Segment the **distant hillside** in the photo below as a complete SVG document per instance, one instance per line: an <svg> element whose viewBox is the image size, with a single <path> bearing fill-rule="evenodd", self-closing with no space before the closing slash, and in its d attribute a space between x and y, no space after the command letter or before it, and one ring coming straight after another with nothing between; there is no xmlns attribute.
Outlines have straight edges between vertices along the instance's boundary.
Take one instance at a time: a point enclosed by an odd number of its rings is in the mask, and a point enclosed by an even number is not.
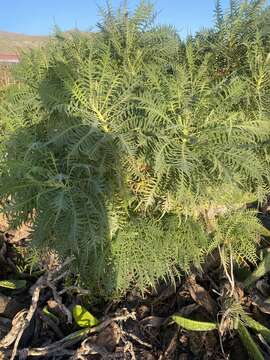
<svg viewBox="0 0 270 360"><path fill-rule="evenodd" d="M3 52L3 53L8 52L15 52L22 48L32 48L38 46L44 42L49 38L45 36L32 36L23 34L8 32L0 31L0 53Z"/></svg>

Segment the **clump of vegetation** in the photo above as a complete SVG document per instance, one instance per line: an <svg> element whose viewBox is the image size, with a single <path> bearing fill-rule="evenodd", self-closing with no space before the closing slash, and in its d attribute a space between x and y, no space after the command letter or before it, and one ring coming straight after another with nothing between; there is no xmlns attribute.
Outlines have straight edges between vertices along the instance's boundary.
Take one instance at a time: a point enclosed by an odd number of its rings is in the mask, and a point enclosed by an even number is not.
<svg viewBox="0 0 270 360"><path fill-rule="evenodd" d="M254 213L245 209L245 203L257 200L262 202L269 191L269 116L270 82L269 34L267 30L270 14L269 8L264 6L262 1L238 2L232 1L231 11L224 15L217 5L217 23L213 29L202 31L183 42L172 27L156 26L154 22L154 8L143 2L131 15L125 7L115 12L110 8L104 11L98 32L90 36L78 33L63 35L59 31L49 44L24 56L20 65L15 70L16 83L5 92L1 107L1 122L6 134L5 148L1 151L0 191L3 210L14 227L30 220L32 224L32 241L34 246L55 249L63 256L74 255L81 278L95 293L105 296L119 296L135 285L143 292L150 286L154 287L162 279L172 282L192 265L199 267L208 252L219 247L226 267L229 259L242 263L256 262L256 249L260 232L260 224Z"/></svg>

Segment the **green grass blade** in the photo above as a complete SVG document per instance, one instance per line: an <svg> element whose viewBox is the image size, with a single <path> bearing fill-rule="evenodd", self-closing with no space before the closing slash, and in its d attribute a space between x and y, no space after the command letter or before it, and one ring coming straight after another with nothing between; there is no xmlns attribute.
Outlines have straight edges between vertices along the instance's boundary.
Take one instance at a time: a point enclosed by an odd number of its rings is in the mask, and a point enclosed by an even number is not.
<svg viewBox="0 0 270 360"><path fill-rule="evenodd" d="M183 317L179 315L174 314L171 318L172 318L172 320L180 326L187 330L192 331L211 331L217 329L217 324L215 323L209 322L205 322L193 320Z"/></svg>
<svg viewBox="0 0 270 360"><path fill-rule="evenodd" d="M1 281L0 282L0 287L16 290L17 289L21 289L25 287L27 283L26 280L3 280Z"/></svg>
<svg viewBox="0 0 270 360"><path fill-rule="evenodd" d="M248 327L249 327L253 330L261 334L265 340L269 343L270 343L270 330L266 327L249 316L247 315L245 315L244 318L245 321Z"/></svg>
<svg viewBox="0 0 270 360"><path fill-rule="evenodd" d="M245 326L243 324L239 323L239 325L238 329L241 340L247 351L249 355L250 359L257 360L264 360L264 357L259 348L252 338Z"/></svg>

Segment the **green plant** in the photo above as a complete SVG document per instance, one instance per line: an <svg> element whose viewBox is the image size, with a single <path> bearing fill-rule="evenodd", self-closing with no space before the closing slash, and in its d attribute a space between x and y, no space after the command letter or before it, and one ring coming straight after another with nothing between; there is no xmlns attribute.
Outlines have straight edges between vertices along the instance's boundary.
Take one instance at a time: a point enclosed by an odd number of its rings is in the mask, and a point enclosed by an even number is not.
<svg viewBox="0 0 270 360"><path fill-rule="evenodd" d="M240 323L239 325L239 329L238 329L241 340L243 344L246 348L249 355L251 359L258 360L263 360L264 358L263 354L262 353L257 345L249 333L246 327Z"/></svg>
<svg viewBox="0 0 270 360"><path fill-rule="evenodd" d="M235 327L243 344L247 351L251 359L258 360L264 359L263 353L260 348L254 340L247 328L248 327L257 333L261 334L268 343L270 330L244 313L243 309L242 309L238 305L239 313L233 311L234 319L234 323L237 317L237 323ZM221 330L220 328L221 324L210 322L206 322L189 319L181 316L177 314L171 315L171 320L184 329L190 331L208 331Z"/></svg>
<svg viewBox="0 0 270 360"><path fill-rule="evenodd" d="M13 280L9 279L7 280L1 280L0 283L0 287L10 289L16 290L18 289L25 288L27 283L25 280Z"/></svg>
<svg viewBox="0 0 270 360"><path fill-rule="evenodd" d="M91 313L81 306L79 305L75 305L73 308L72 313L76 323L79 327L86 328L92 327L97 325L100 323L99 322Z"/></svg>
<svg viewBox="0 0 270 360"><path fill-rule="evenodd" d="M244 287L248 289L250 286L270 271L270 255L268 252L263 259L251 274L245 279L243 283Z"/></svg>
<svg viewBox="0 0 270 360"><path fill-rule="evenodd" d="M225 260L233 254L237 262L256 262L256 247L260 231L259 222L254 214L243 209L244 204L255 199L262 201L268 191L269 177L267 152L269 136L267 104L269 97L269 61L260 35L255 39L245 35L245 19L252 15L247 11L239 15L246 48L243 71L229 71L221 78L217 76L212 56L207 50L202 58L196 39L183 43L173 28L153 26L153 7L143 2L131 16L124 8L115 13L111 8L104 11L104 19L98 33L88 36L76 32L67 36L57 32L55 39L44 48L25 55L15 74L18 82L6 94L1 106L1 117L8 128L1 164L0 192L3 210L13 226L18 226L27 221L32 221L33 246L55 248L62 256L75 255L82 280L97 294L119 296L135 285L143 292L150 286L155 286L160 279L172 281L192 264L199 266L207 252L217 246L224 250ZM230 66L235 67L236 55L230 53L226 60ZM224 40L232 28L222 27ZM262 15L259 9L255 18L260 20ZM214 32L218 47L219 33ZM242 47L242 36L238 42ZM220 50L214 48L214 55Z"/></svg>
<svg viewBox="0 0 270 360"><path fill-rule="evenodd" d="M216 323L209 322L205 322L193 320L186 318L182 316L176 314L171 317L174 322L185 329L191 331L212 331L217 329L218 327Z"/></svg>

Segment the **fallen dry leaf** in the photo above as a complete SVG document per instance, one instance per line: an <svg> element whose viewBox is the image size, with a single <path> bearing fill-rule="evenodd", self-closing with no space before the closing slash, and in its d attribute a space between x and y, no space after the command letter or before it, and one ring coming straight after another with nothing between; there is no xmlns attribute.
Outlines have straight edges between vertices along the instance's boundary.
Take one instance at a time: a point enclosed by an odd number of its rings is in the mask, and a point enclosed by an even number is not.
<svg viewBox="0 0 270 360"><path fill-rule="evenodd" d="M154 316L149 316L140 321L140 324L145 327L145 328L150 327L158 328L162 326L166 320L166 318Z"/></svg>
<svg viewBox="0 0 270 360"><path fill-rule="evenodd" d="M95 342L98 346L106 348L108 351L113 352L118 344L119 344L121 337L121 330L117 324L116 322L112 322L109 326L105 328L102 332L97 335L96 342Z"/></svg>
<svg viewBox="0 0 270 360"><path fill-rule="evenodd" d="M269 302L264 300L259 294L252 294L252 304L256 306L260 309L260 311L266 314L270 314L270 304Z"/></svg>
<svg viewBox="0 0 270 360"><path fill-rule="evenodd" d="M0 213L0 232L4 233L8 233L11 236L9 240L10 243L16 243L23 239L29 238L30 234L31 227L31 223L27 223L23 224L20 228L16 229L11 229L7 219L4 215Z"/></svg>
<svg viewBox="0 0 270 360"><path fill-rule="evenodd" d="M30 237L30 224L24 224L18 229L10 231L13 236L10 242L11 243L16 243L23 239L26 239Z"/></svg>
<svg viewBox="0 0 270 360"><path fill-rule="evenodd" d="M144 305L139 306L137 310L137 316L138 320L144 319L146 317L150 314L150 310L149 306L142 304Z"/></svg>
<svg viewBox="0 0 270 360"><path fill-rule="evenodd" d="M192 298L196 303L205 308L208 313L214 316L216 316L218 310L217 305L213 298L211 296L208 291L206 291L203 287L198 284L197 283L194 275L191 275L187 280L186 284Z"/></svg>
<svg viewBox="0 0 270 360"><path fill-rule="evenodd" d="M0 232L3 232L4 233L8 230L9 226L7 220L4 216L4 215L0 213Z"/></svg>
<svg viewBox="0 0 270 360"><path fill-rule="evenodd" d="M270 294L270 287L266 278L263 278L259 280L256 283L256 287L262 295L263 297L268 298Z"/></svg>
<svg viewBox="0 0 270 360"><path fill-rule="evenodd" d="M199 305L197 304L190 304L188 305L187 305L183 307L181 307L180 311L179 309L179 314L183 316L188 316L198 309L199 307Z"/></svg>

